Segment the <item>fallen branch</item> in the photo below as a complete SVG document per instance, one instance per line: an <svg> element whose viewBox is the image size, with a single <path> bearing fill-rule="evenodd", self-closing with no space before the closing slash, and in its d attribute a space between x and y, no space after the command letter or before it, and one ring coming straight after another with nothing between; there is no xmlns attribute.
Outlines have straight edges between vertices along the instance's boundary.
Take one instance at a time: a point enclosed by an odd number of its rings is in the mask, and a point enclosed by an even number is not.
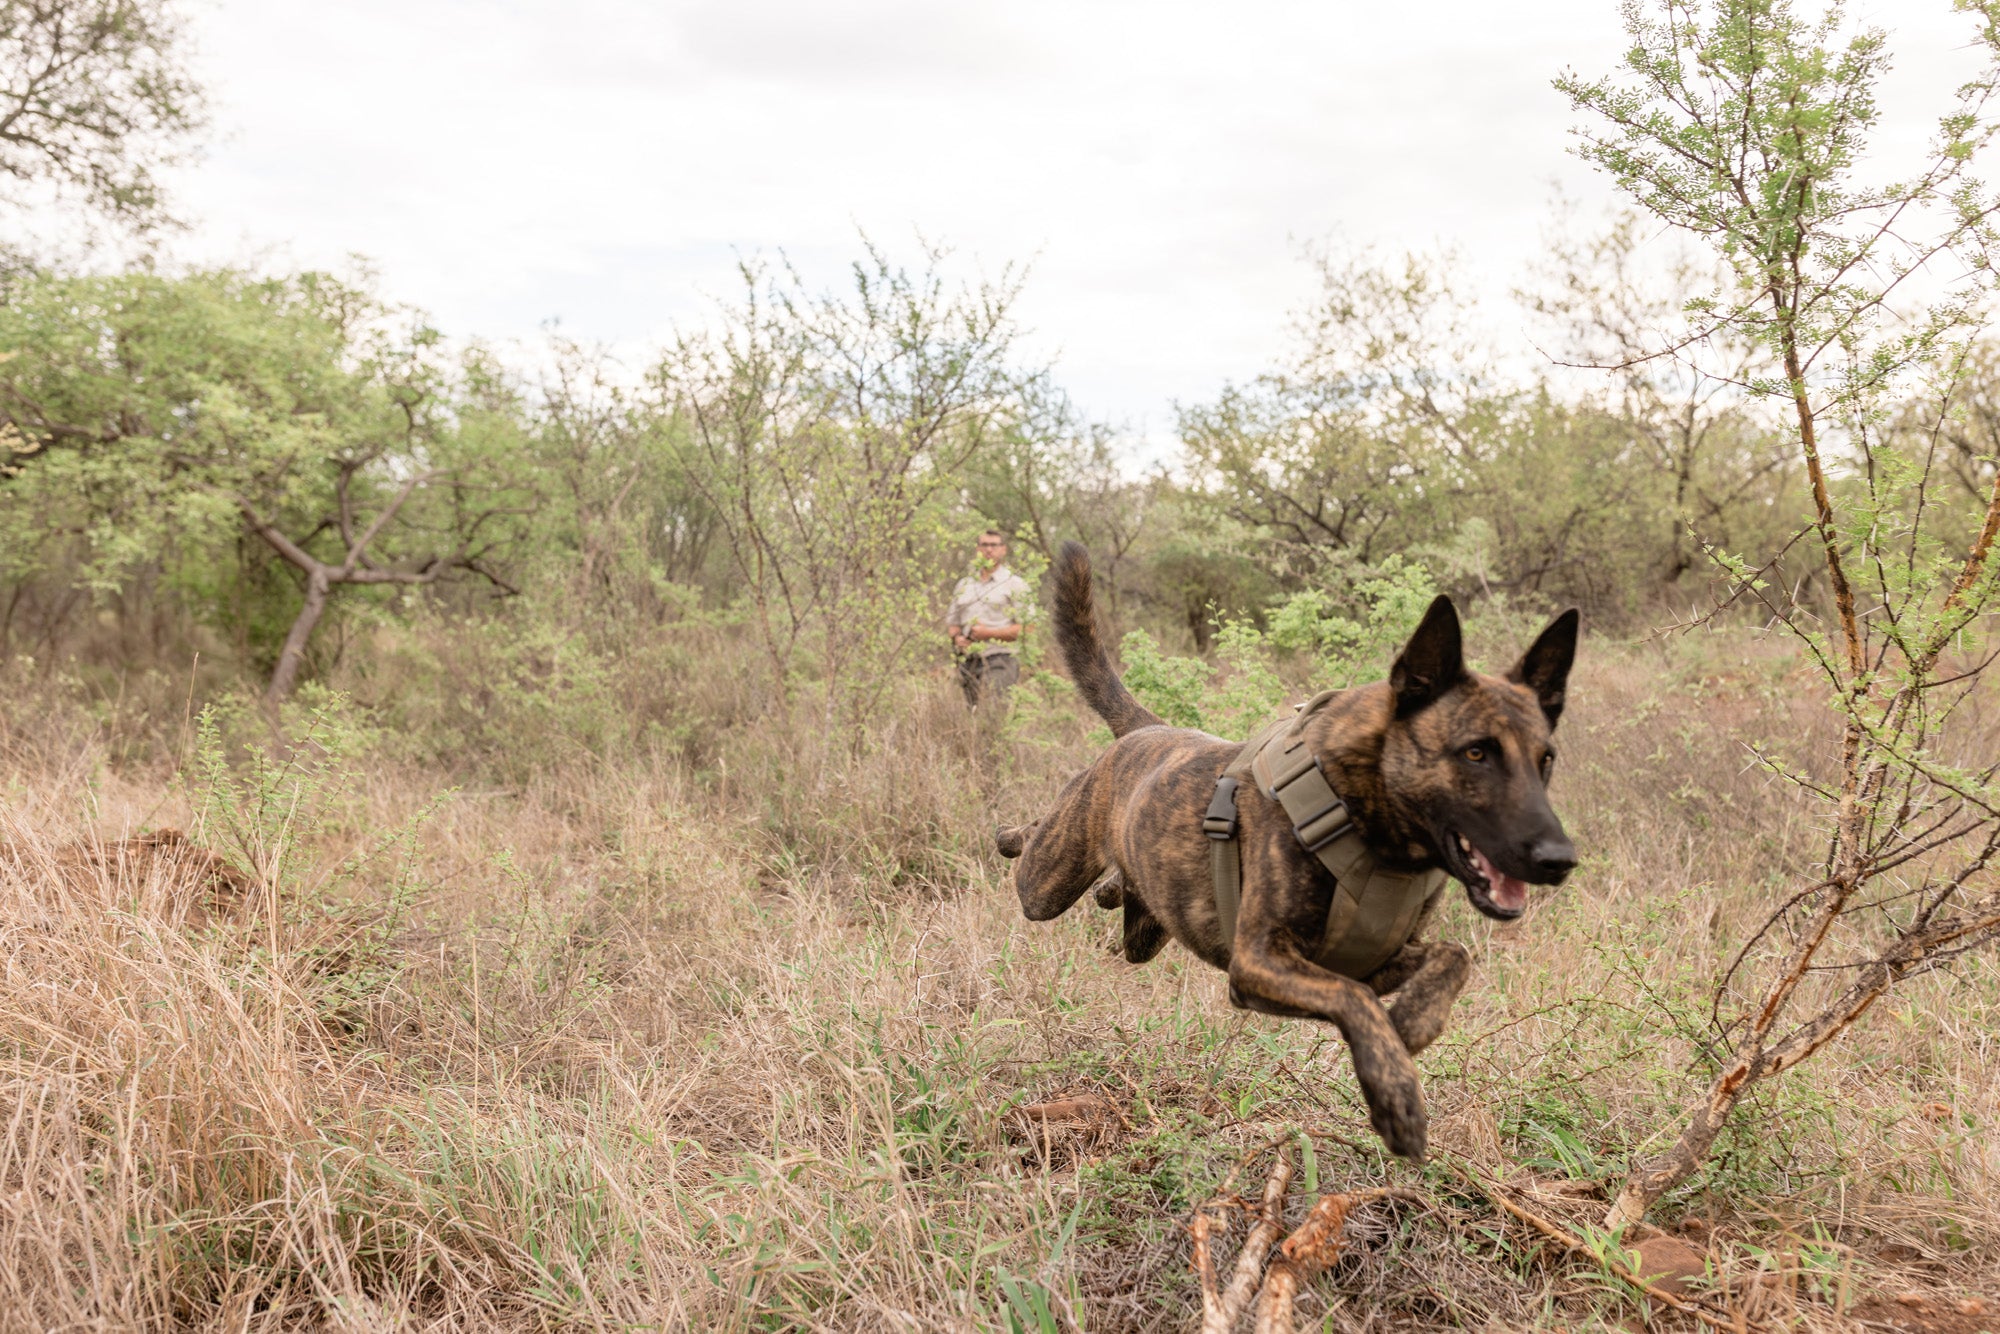
<svg viewBox="0 0 2000 1334"><path fill-rule="evenodd" d="M1239 1253L1226 1289L1219 1284L1210 1241L1221 1209L1246 1207L1226 1189L1198 1210L1191 1225L1195 1266L1201 1289L1203 1314L1199 1334L1231 1334L1255 1298L1254 1334L1295 1334L1293 1310L1299 1288L1338 1257L1343 1248L1342 1232L1350 1210L1363 1202L1391 1198L1423 1202L1420 1193L1403 1188L1387 1187L1323 1195L1299 1226L1277 1244L1277 1258L1270 1255L1283 1230L1284 1202L1293 1171L1289 1149L1281 1146L1264 1188L1258 1219Z"/></svg>
<svg viewBox="0 0 2000 1334"><path fill-rule="evenodd" d="M1609 1257L1557 1224L1527 1209L1508 1198L1497 1184L1488 1181L1468 1163L1447 1151L1439 1151L1439 1158L1449 1164L1498 1208L1574 1253L1600 1263L1615 1276L1669 1307L1693 1316L1708 1326L1736 1334L1763 1327L1738 1315L1729 1318L1719 1317L1651 1283L1623 1264Z"/></svg>
<svg viewBox="0 0 2000 1334"><path fill-rule="evenodd" d="M1355 1196L1335 1194L1324 1196L1309 1213L1304 1222L1284 1241L1264 1280L1258 1303L1254 1334L1295 1334L1293 1309L1298 1290L1310 1277L1334 1262L1343 1248L1342 1233L1350 1207L1357 1201Z"/></svg>
<svg viewBox="0 0 2000 1334"><path fill-rule="evenodd" d="M1209 1234L1215 1220L1206 1207L1198 1213L1194 1223L1196 1263L1201 1282L1203 1314L1200 1334L1231 1334L1240 1316L1257 1290L1267 1254L1282 1233L1284 1200L1294 1170L1289 1149L1281 1147L1266 1183L1259 1220L1243 1244L1227 1289L1218 1293L1215 1270L1209 1247Z"/></svg>

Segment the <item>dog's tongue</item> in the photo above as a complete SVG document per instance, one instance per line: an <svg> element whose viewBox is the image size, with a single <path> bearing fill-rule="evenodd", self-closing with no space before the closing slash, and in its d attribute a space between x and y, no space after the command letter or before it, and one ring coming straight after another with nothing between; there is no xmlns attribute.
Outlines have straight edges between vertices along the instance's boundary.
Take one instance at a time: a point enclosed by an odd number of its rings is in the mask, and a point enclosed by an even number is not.
<svg viewBox="0 0 2000 1334"><path fill-rule="evenodd" d="M1497 869L1482 851L1474 847L1472 851L1473 867L1487 882L1487 897L1495 906L1510 912L1524 911L1527 903L1527 885L1523 880L1506 875Z"/></svg>

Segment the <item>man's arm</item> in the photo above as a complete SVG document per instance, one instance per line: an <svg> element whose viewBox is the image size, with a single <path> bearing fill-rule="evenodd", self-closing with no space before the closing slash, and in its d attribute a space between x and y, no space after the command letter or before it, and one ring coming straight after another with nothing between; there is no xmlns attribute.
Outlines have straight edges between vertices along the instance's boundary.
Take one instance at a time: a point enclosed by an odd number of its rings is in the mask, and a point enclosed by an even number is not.
<svg viewBox="0 0 2000 1334"><path fill-rule="evenodd" d="M1003 605L1011 618L1007 623L999 626L974 626L967 632L970 638L980 641L1016 642L1023 636L1026 621L1032 613L1032 593L1025 581L1012 575L1010 590Z"/></svg>

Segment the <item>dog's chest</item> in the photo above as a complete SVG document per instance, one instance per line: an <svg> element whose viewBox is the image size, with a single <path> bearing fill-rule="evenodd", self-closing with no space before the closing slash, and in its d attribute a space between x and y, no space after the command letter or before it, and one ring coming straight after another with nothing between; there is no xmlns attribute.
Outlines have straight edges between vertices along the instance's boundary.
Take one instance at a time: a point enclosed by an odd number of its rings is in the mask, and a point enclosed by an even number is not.
<svg viewBox="0 0 2000 1334"><path fill-rule="evenodd" d="M1440 869L1412 873L1393 871L1379 865L1362 847L1351 857L1331 859L1342 864L1328 866L1336 881L1326 925L1313 960L1326 969L1360 980L1372 975L1408 942L1422 918L1425 905L1443 889L1447 874Z"/></svg>

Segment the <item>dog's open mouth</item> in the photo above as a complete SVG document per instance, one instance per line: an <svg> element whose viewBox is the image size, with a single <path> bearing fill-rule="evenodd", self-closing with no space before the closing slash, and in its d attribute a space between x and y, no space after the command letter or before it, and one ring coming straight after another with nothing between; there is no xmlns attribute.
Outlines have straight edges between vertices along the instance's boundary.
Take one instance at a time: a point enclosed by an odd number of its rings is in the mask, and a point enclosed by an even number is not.
<svg viewBox="0 0 2000 1334"><path fill-rule="evenodd" d="M1528 894L1527 882L1500 871L1488 856L1462 835L1454 835L1461 862L1460 877L1466 885L1475 907L1491 916L1502 919L1518 918L1526 909Z"/></svg>

